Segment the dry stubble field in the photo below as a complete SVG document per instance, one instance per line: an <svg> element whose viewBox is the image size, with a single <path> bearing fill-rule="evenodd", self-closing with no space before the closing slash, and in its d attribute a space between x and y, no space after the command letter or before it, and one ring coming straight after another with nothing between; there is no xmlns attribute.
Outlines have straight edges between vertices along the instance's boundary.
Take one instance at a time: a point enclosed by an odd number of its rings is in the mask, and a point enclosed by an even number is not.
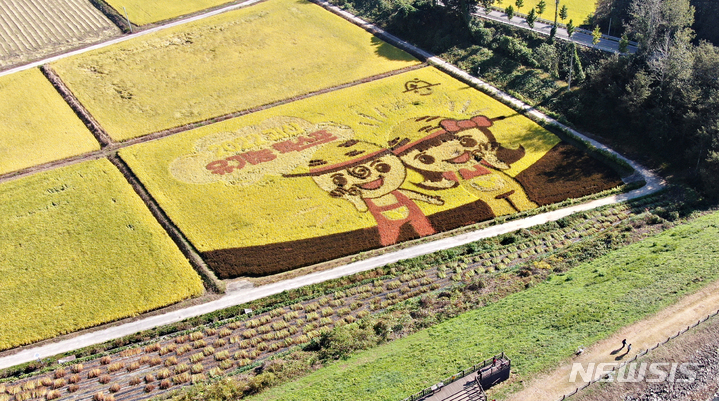
<svg viewBox="0 0 719 401"><path fill-rule="evenodd" d="M59 53L72 48L118 35L119 29L86 0L45 0L41 1L23 0L2 1L0 9L0 68L41 58L48 55Z"/></svg>

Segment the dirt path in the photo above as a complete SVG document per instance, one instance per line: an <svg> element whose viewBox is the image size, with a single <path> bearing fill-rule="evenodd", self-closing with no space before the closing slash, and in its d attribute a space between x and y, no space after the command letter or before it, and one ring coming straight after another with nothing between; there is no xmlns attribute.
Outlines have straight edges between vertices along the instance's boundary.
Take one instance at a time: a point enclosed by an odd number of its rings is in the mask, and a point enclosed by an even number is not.
<svg viewBox="0 0 719 401"><path fill-rule="evenodd" d="M507 401L551 401L560 400L565 395L586 384L578 374L576 378L576 383L569 382L572 363L576 362L587 363L600 363L617 362L616 356L625 353L623 351L615 355L610 354L621 347L621 339L627 339L632 345L632 351L620 361L626 361L632 358L638 353L650 348L703 319L709 315L717 312L719 308L719 280L695 293L683 298L677 303L661 311L647 319L643 320L622 329L611 337L590 346L580 356L571 358L562 363L558 368L551 372L540 376L530 381L524 389L512 395Z"/></svg>

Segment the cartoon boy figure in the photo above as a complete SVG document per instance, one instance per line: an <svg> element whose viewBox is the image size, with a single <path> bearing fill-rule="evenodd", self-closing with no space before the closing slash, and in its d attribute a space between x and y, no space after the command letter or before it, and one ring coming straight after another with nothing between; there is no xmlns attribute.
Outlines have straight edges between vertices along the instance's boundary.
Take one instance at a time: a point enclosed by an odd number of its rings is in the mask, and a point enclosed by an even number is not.
<svg viewBox="0 0 719 401"><path fill-rule="evenodd" d="M312 157L309 163L310 173L287 175L291 176L310 176L318 186L333 197L347 200L360 212L370 212L377 222L381 244L385 246L397 243L402 225L409 224L419 236L427 236L436 232L427 218L413 200L442 206L445 202L438 196L432 196L405 189L400 189L406 178L407 172L400 159L388 150L370 143L354 140L332 142L319 149Z"/></svg>
<svg viewBox="0 0 719 401"><path fill-rule="evenodd" d="M529 200L521 185L513 178L502 171L510 168L510 164L522 158L526 152L521 146L515 150L503 148L496 140L488 127L493 126L493 121L484 116L477 116L464 120L445 119L434 116L426 116L408 120L401 124L393 131L389 145L407 167L420 173L424 181L414 184L423 189L438 190L453 188L461 184L463 188L488 204L496 215L509 214L538 207Z"/></svg>

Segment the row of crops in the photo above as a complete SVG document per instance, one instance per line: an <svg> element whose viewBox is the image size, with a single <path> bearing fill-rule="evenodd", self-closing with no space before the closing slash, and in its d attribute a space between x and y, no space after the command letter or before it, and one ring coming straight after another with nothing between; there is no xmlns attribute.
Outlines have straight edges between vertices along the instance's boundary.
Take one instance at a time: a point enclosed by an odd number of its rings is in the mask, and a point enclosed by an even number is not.
<svg viewBox="0 0 719 401"><path fill-rule="evenodd" d="M4 401L65 396L101 399L140 399L154 396L168 390L220 376L236 374L256 366L259 361L305 344L336 327L355 322L372 314L380 313L394 305L432 291L444 291L455 286L465 285L485 276L503 274L514 270L515 265L560 251L575 242L597 235L624 221L635 219L647 210L663 212L669 201L656 196L629 204L621 204L589 212L571 219L541 226L531 232L515 232L493 243L483 242L468 245L465 249L451 250L428 256L428 264L418 260L402 262L359 275L360 280L352 284L352 277L327 285L322 296L300 297L298 301L286 302L210 325L201 326L119 351L109 351L106 355L86 357L42 374L2 384ZM540 264L534 264L538 269L549 268Z"/></svg>

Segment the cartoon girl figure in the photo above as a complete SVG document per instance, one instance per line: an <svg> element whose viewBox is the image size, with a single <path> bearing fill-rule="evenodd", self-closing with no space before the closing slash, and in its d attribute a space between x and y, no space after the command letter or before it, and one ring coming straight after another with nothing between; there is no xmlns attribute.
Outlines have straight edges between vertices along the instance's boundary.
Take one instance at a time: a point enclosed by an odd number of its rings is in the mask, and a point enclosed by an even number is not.
<svg viewBox="0 0 719 401"><path fill-rule="evenodd" d="M310 172L302 174L295 174L287 176L310 176L318 186L333 197L347 200L360 212L370 212L377 222L381 244L385 246L397 243L402 226L409 224L419 236L427 236L436 232L427 218L414 201L420 201L436 205L443 205L444 201L438 196L432 196L405 189L400 189L406 178L407 172L400 159L388 150L370 143L354 140L332 142L319 149L309 162Z"/></svg>
<svg viewBox="0 0 719 401"><path fill-rule="evenodd" d="M393 131L389 145L407 167L421 173L423 181L414 184L423 189L438 190L453 188L460 185L466 190L489 205L495 215L509 214L538 207L535 203L529 200L521 185L513 178L502 171L510 168L510 164L522 158L526 152L521 146L517 149L508 149L501 146L488 128L493 125L493 121L484 116L477 116L464 120L445 119L434 116L427 116L408 120L401 124Z"/></svg>

